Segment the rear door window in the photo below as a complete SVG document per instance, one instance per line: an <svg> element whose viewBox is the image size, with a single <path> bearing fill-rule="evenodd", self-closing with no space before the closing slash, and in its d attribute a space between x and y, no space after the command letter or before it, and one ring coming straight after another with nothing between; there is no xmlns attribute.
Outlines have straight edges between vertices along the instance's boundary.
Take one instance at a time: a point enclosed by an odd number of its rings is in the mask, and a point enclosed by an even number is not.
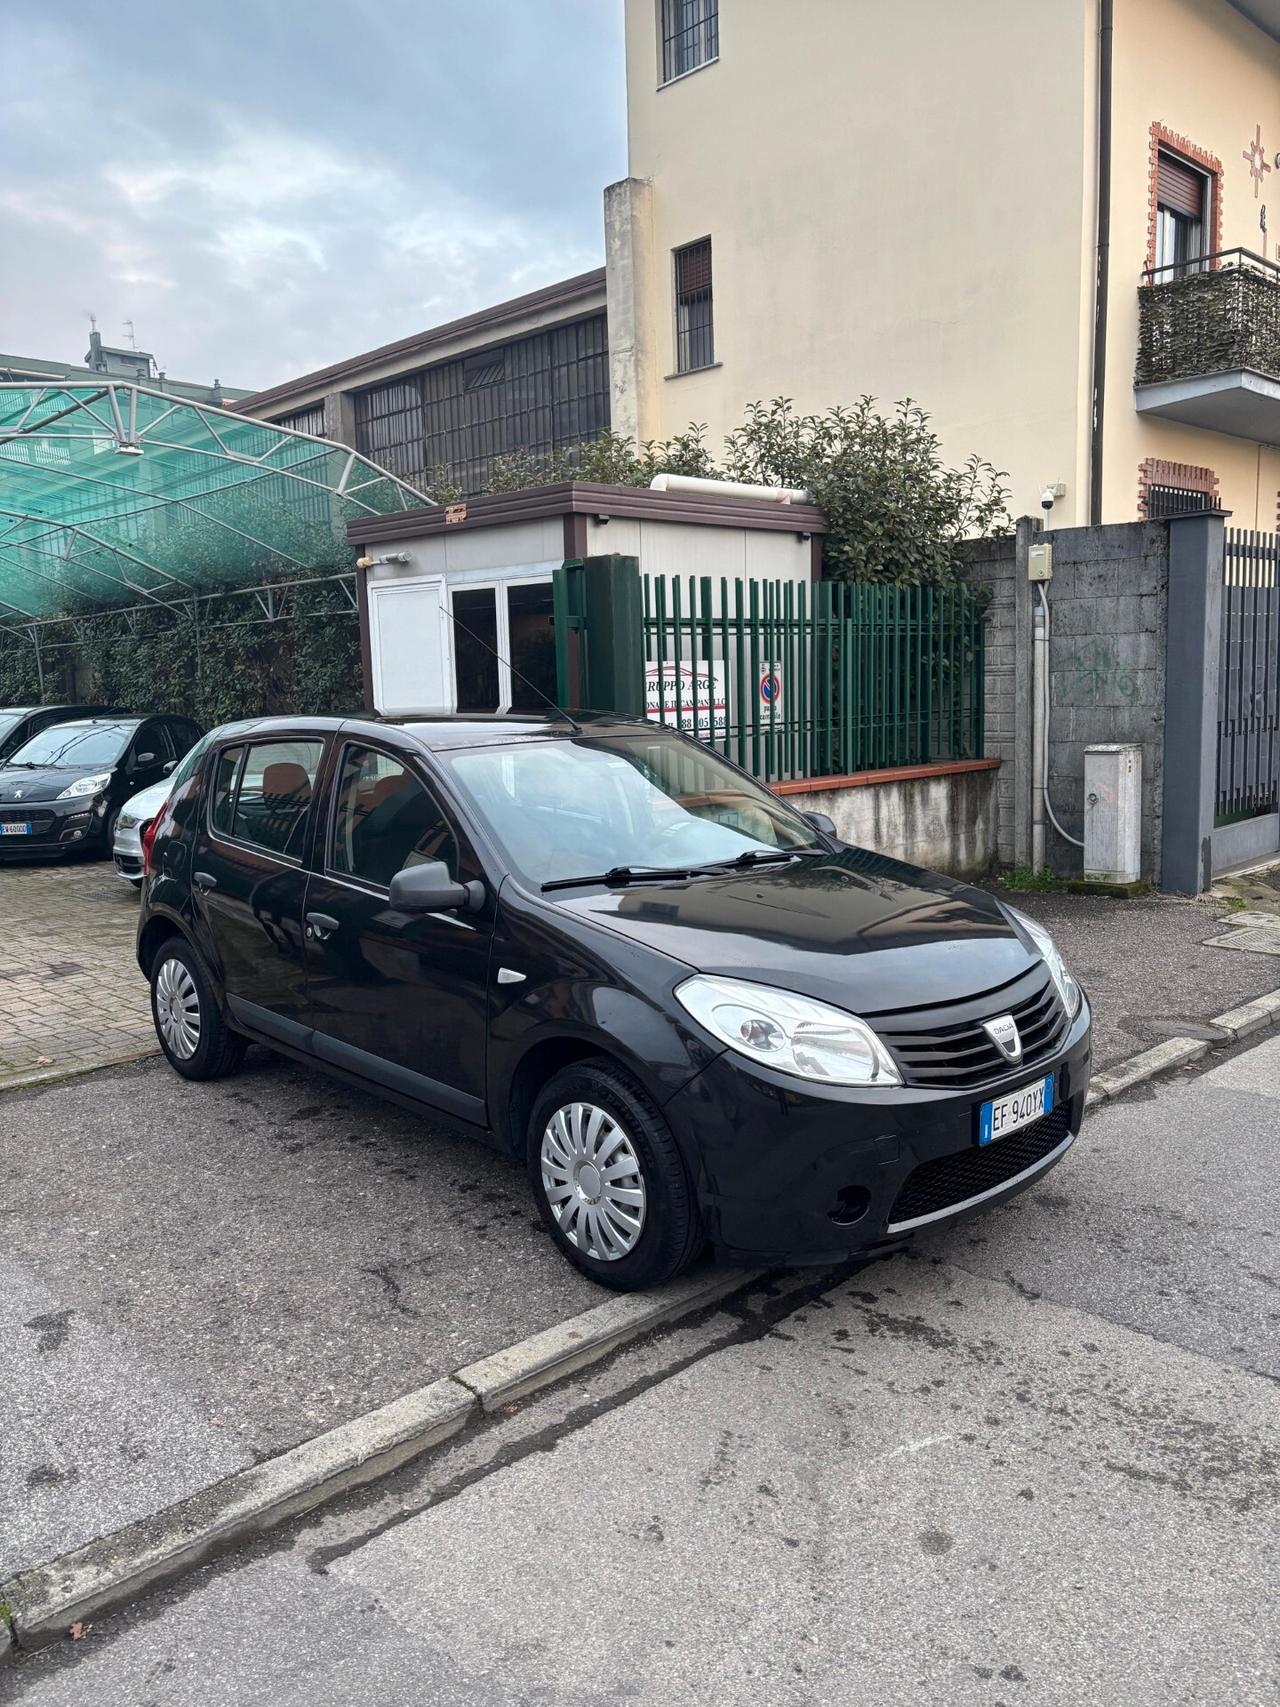
<svg viewBox="0 0 1280 1707"><path fill-rule="evenodd" d="M287 740L255 744L248 748L232 815L231 836L286 858L301 859L309 813L323 752L322 741Z"/></svg>

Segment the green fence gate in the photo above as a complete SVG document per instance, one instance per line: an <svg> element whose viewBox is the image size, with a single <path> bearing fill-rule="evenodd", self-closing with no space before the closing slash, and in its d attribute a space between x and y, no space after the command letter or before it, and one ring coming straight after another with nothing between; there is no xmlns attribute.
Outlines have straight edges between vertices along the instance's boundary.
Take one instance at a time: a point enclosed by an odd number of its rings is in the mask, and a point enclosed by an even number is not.
<svg viewBox="0 0 1280 1707"><path fill-rule="evenodd" d="M846 775L857 772L983 756L985 590L965 587L903 587L837 582L813 583L684 576L640 577L634 559L614 558L567 566L557 577L556 629L562 703L631 710L640 695L648 718L692 733L765 781ZM592 586L601 609L592 611Z"/></svg>

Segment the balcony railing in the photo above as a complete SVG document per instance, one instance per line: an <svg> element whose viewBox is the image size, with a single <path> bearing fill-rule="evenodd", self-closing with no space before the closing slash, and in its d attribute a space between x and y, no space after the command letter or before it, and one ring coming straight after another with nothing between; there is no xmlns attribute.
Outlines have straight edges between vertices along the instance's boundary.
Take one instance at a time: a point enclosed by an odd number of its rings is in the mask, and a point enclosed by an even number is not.
<svg viewBox="0 0 1280 1707"><path fill-rule="evenodd" d="M1236 248L1196 260L1146 270L1139 292L1140 328L1135 386L1140 387L1246 370L1280 381L1280 268L1250 250Z"/></svg>

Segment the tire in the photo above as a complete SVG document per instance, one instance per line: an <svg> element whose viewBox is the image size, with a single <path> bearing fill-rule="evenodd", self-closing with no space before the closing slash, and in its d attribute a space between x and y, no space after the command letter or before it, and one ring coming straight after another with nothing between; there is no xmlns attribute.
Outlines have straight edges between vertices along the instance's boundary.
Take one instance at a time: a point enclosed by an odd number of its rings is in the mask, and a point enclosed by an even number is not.
<svg viewBox="0 0 1280 1707"><path fill-rule="evenodd" d="M554 1074L534 1103L527 1138L527 1167L534 1197L551 1237L567 1261L597 1283L616 1291L633 1291L657 1285L680 1274L693 1263L704 1243L694 1192L676 1142L662 1114L631 1074L601 1057L577 1063Z"/></svg>
<svg viewBox="0 0 1280 1707"><path fill-rule="evenodd" d="M182 1077L200 1082L230 1076L241 1068L247 1048L247 1040L227 1028L208 972L194 948L180 936L170 936L159 946L151 965L151 1006L157 1037L168 1062Z"/></svg>

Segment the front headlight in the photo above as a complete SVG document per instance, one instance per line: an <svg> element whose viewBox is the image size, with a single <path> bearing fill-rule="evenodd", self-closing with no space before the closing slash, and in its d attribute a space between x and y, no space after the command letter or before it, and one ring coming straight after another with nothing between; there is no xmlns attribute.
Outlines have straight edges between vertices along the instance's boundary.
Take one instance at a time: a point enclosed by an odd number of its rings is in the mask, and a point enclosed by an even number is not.
<svg viewBox="0 0 1280 1707"><path fill-rule="evenodd" d="M1078 984L1067 968L1053 939L1048 932L1016 908L1008 905L1007 910L1025 930L1043 957L1069 1018L1074 1020L1080 1010L1082 993Z"/></svg>
<svg viewBox="0 0 1280 1707"><path fill-rule="evenodd" d="M688 1012L725 1045L755 1062L803 1079L834 1085L898 1086L903 1082L884 1044L863 1021L840 1009L794 993L743 980L699 975L680 985L674 993Z"/></svg>
<svg viewBox="0 0 1280 1707"><path fill-rule="evenodd" d="M56 798L60 800L90 796L96 794L107 786L111 779L112 773L108 772L79 779L61 792Z"/></svg>

